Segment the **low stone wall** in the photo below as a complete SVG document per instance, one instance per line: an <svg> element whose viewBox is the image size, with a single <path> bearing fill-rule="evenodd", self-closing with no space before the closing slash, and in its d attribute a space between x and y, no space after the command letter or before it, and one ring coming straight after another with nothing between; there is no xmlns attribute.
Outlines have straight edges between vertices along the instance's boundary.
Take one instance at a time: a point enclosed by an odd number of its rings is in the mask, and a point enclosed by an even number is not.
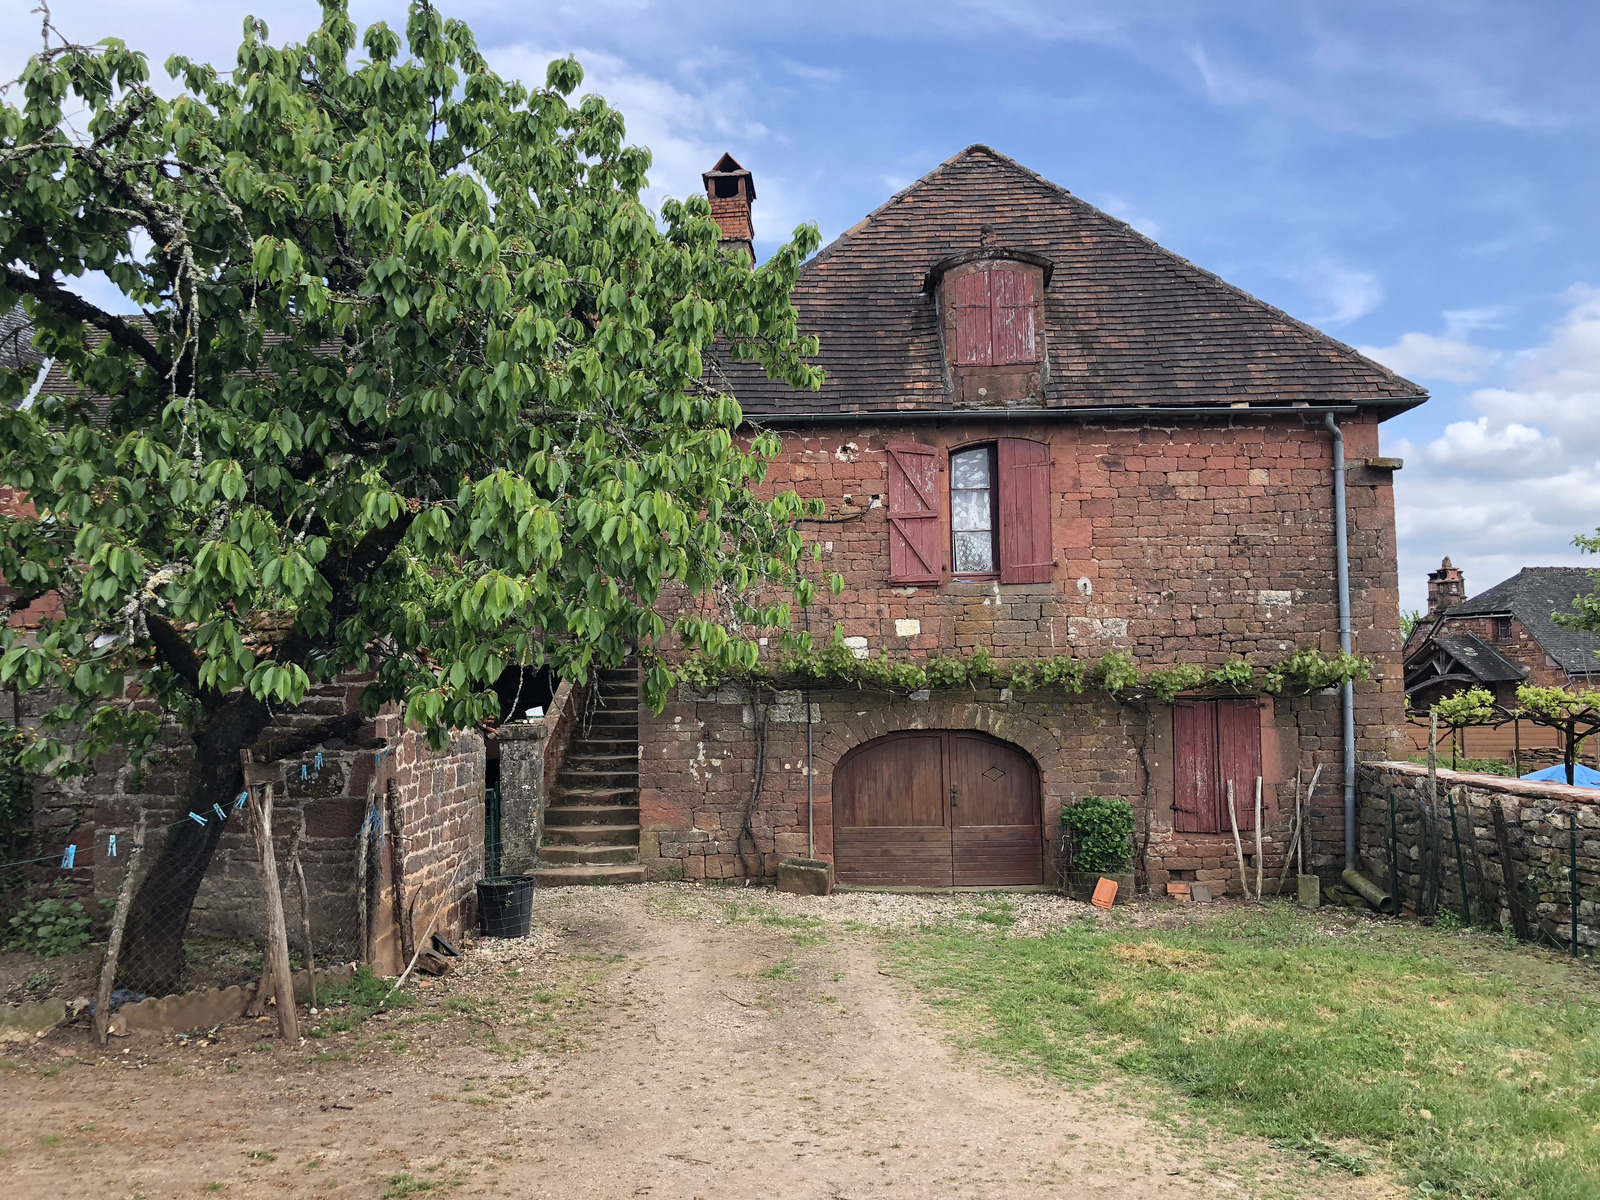
<svg viewBox="0 0 1600 1200"><path fill-rule="evenodd" d="M1528 935L1570 946L1574 934L1571 858L1576 857L1578 945L1600 947L1600 790L1447 770L1437 771L1436 795L1431 795L1427 767L1409 763L1378 762L1361 765L1359 781L1359 844L1363 870L1385 891L1391 887L1391 864L1401 902L1415 909L1437 888L1439 911L1462 912L1461 878L1464 873L1473 920L1511 929L1517 926L1513 903L1521 905ZM1395 853L1390 856L1392 803ZM1451 800L1457 815L1452 833Z"/></svg>
<svg viewBox="0 0 1600 1200"><path fill-rule="evenodd" d="M506 875L531 873L537 868L544 813L549 791L565 755L570 736L588 696L588 687L562 680L543 719L511 722L499 726L501 817L501 871Z"/></svg>
<svg viewBox="0 0 1600 1200"><path fill-rule="evenodd" d="M301 949L300 895L289 857L303 815L306 830L299 852L309 891L314 950L318 958L359 959L369 951L392 968L400 950L395 920L406 921L419 937L447 888L452 890L438 928L457 933L474 922L474 883L482 873L485 759L482 737L476 731L456 732L444 750L433 751L418 731L405 729L397 714L386 712L345 740L270 765L276 767L274 839L291 947ZM93 772L77 779L36 781L33 821L38 845L52 855L69 842L78 848L70 872L45 863L35 873L40 885L64 879L83 897L115 898L129 858L104 854L109 834L128 847L142 807L151 831L146 860L160 852L167 829L186 816L179 803L192 763L192 748L174 727L140 773L133 771L119 753L98 759ZM189 933L247 940L261 938L266 923L256 850L247 815L230 810L217 850L194 902ZM352 678L316 687L300 708L267 731L267 742L276 732L358 711L363 679ZM369 807L384 814L368 878L368 932L360 926L357 865L361 832ZM25 724L37 723L45 696L29 693L19 714ZM404 880L405 911L397 915L393 901L397 863ZM389 791L393 790L397 822L386 819Z"/></svg>

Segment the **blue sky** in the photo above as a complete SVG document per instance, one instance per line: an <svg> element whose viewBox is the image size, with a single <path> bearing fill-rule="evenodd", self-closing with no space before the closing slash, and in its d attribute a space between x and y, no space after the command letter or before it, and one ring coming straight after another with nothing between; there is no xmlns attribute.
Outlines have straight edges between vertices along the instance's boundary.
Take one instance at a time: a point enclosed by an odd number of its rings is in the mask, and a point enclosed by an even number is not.
<svg viewBox="0 0 1600 1200"><path fill-rule="evenodd" d="M984 141L1122 218L1181 254L1432 388L1430 404L1385 426L1385 451L1408 460L1397 481L1402 601L1420 604L1426 571L1449 553L1477 592L1523 566L1582 562L1569 539L1600 524L1600 8L1584 0L1508 3L1386 0L1056 3L1021 0L758 4L700 0L586 0L557 3L443 0L441 8L468 21L497 70L538 81L549 57L575 52L587 70L585 89L601 92L628 117L630 137L654 150L656 194L686 195L725 149L756 173L758 252L769 250L796 222L815 219L828 239L966 144ZM56 24L75 39L120 35L160 62L174 50L229 63L246 12L265 18L275 39L301 38L318 17L306 0L53 0ZM32 0L0 0L0 70L10 79L36 43ZM357 0L351 12L361 26L379 17L403 28L404 3Z"/></svg>

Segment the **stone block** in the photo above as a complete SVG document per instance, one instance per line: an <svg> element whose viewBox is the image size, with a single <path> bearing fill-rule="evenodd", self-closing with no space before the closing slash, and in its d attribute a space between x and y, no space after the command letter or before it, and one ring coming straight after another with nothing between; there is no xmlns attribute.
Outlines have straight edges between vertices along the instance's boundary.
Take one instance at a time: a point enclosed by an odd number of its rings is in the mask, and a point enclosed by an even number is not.
<svg viewBox="0 0 1600 1200"><path fill-rule="evenodd" d="M11 1042L26 1042L42 1036L66 1019L66 1003L63 999L53 998L38 1002L25 1002L15 1005L0 1005L0 1044Z"/></svg>
<svg viewBox="0 0 1600 1200"><path fill-rule="evenodd" d="M791 894L825 896L832 893L834 880L833 864L827 861L801 858L788 858L779 863L776 872L777 890Z"/></svg>
<svg viewBox="0 0 1600 1200"><path fill-rule="evenodd" d="M1190 896L1192 901L1196 903L1210 903L1213 899L1213 890L1210 883L1191 883L1190 888Z"/></svg>

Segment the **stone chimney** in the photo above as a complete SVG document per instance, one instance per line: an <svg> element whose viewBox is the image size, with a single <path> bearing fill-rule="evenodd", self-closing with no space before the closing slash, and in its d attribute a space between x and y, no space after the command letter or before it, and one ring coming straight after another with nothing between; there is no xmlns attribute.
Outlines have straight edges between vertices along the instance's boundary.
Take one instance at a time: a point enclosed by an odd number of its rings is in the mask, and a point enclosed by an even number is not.
<svg viewBox="0 0 1600 1200"><path fill-rule="evenodd" d="M1464 577L1461 571L1453 567L1450 559L1447 555L1443 560L1439 569L1428 574L1428 606L1426 617L1433 618L1466 599Z"/></svg>
<svg viewBox="0 0 1600 1200"><path fill-rule="evenodd" d="M731 155L725 153L711 170L702 174L713 218L721 231L721 244L726 247L741 247L747 252L753 267L753 225L751 206L756 197L751 172L743 168Z"/></svg>

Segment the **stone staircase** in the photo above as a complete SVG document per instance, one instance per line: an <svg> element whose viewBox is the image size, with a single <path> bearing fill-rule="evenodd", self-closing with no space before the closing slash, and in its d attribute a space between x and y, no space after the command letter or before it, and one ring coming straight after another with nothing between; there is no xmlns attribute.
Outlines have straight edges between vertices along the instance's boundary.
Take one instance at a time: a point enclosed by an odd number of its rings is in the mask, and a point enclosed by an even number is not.
<svg viewBox="0 0 1600 1200"><path fill-rule="evenodd" d="M540 886L644 882L645 874L639 859L638 709L639 705L639 675L637 665L597 673L586 712L580 716L547 801L537 875Z"/></svg>

